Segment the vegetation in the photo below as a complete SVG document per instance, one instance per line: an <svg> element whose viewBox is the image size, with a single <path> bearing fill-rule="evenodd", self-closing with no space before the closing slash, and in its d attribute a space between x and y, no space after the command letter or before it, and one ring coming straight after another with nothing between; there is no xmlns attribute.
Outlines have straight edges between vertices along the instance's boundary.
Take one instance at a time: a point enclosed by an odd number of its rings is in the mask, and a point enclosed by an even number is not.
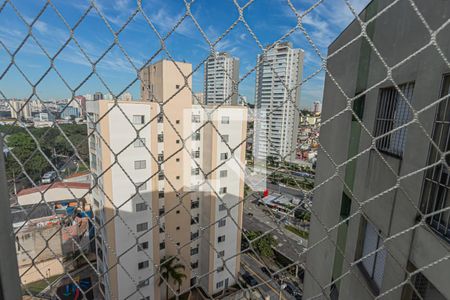
<svg viewBox="0 0 450 300"><path fill-rule="evenodd" d="M62 276L60 275L56 275L54 276L48 277L48 278L37 281L26 285L26 289L25 290L30 292L34 295L37 295L49 286L49 282L50 284L57 280Z"/></svg>
<svg viewBox="0 0 450 300"><path fill-rule="evenodd" d="M309 232L301 230L291 225L286 225L285 228L290 231L299 236L305 239L308 239L309 235Z"/></svg>
<svg viewBox="0 0 450 300"><path fill-rule="evenodd" d="M294 215L297 219L305 221L310 222L311 214L311 212L304 210L298 209L294 211Z"/></svg>
<svg viewBox="0 0 450 300"><path fill-rule="evenodd" d="M183 281L187 276L181 271L185 271L185 266L179 263L178 262L178 258L174 256L169 257L163 257L161 261L162 262L160 268L159 272L161 277L159 280L159 286L161 286L164 282L166 286L166 299L169 299L169 286L171 280L177 285L179 289Z"/></svg>
<svg viewBox="0 0 450 300"><path fill-rule="evenodd" d="M281 183L295 188L300 188L304 190L311 190L314 186L314 182L311 180L303 178L296 178L290 175L287 175L283 173L279 172L272 172L268 177L268 178L273 184L277 184Z"/></svg>
<svg viewBox="0 0 450 300"><path fill-rule="evenodd" d="M83 160L87 163L89 161L88 152L87 130L86 125L78 124L60 124L61 129L67 137L56 127L46 128L30 128L26 129L21 127L8 125L0 126L0 133L5 136L6 145L11 153L7 153L6 158L6 169L8 179L13 179L19 177L22 173L22 168L12 154L21 162L26 172L34 181L38 181L45 172L52 170L52 168L46 157L59 168L71 157L75 155L75 149ZM69 143L68 138L73 145Z"/></svg>
<svg viewBox="0 0 450 300"><path fill-rule="evenodd" d="M246 233L247 238L250 240L252 246L261 256L268 257L272 257L274 256L274 252L272 248L273 247L277 244L275 239L274 238L271 234L267 234L263 236L263 233L259 231L250 231Z"/></svg>

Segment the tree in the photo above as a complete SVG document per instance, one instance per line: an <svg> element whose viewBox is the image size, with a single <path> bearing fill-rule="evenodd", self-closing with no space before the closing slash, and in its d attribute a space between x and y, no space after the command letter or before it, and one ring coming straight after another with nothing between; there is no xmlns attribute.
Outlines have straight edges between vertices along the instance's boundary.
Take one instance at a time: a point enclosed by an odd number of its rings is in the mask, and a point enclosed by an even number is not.
<svg viewBox="0 0 450 300"><path fill-rule="evenodd" d="M172 280L180 287L183 281L187 276L179 270L185 270L185 266L177 262L178 258L174 256L164 257L162 258L159 272L161 277L159 280L159 287L164 283L166 284L166 299L169 299L169 288L170 280Z"/></svg>
<svg viewBox="0 0 450 300"><path fill-rule="evenodd" d="M250 231L247 233L247 237L250 241L252 245L257 251L260 255L267 257L272 257L274 254L272 247L276 245L276 241L272 235L271 234L267 234L263 236L262 232L258 231Z"/></svg>

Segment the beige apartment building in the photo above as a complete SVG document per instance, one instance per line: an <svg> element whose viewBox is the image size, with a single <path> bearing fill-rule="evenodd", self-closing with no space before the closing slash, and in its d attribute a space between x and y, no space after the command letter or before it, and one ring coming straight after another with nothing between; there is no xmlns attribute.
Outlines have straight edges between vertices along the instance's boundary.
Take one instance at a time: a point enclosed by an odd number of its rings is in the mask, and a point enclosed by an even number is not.
<svg viewBox="0 0 450 300"><path fill-rule="evenodd" d="M186 86L185 77L192 73L192 64L162 60L144 69L141 74L142 101L116 101L110 100L92 101L88 103L88 124L90 135L91 168L97 175L97 184L92 193L96 223L104 228L97 233L98 270L104 275L101 286L106 299L166 299L166 282L160 280L158 269L161 262L172 256L176 256L185 269L181 271L187 276L178 287L173 281L169 281L169 294L189 292L193 287L200 287L207 295L214 295L233 285L240 268L239 258L242 217L242 203L244 187L243 170L245 155L245 143L247 110L240 106L224 106L217 110L192 104L192 85L190 77ZM212 122L204 126L208 119Z"/></svg>
<svg viewBox="0 0 450 300"><path fill-rule="evenodd" d="M436 37L441 53L431 43L427 46L431 36L423 21L434 31L441 27L450 18L450 4L447 0L415 1L417 12L410 1L400 1L391 6L391 0L372 0L359 16L363 22L371 20L365 30L373 45L363 38L355 39L361 33L361 26L355 19L328 48L327 68L334 78L326 77L320 136L321 148L319 152L316 179L317 190L314 196L309 245L315 245L308 251L307 258L304 298L327 299L425 299L450 299L450 262L449 258L450 236L449 155L450 102L448 98L450 82L450 69L443 57L450 57L450 26L443 27ZM354 114L348 111L339 115L348 106L345 94L356 99L352 104ZM387 79L387 70L374 48L388 66L396 66L392 71L392 81ZM344 166L338 169L339 177L335 176L336 166L345 162ZM409 123L415 118L411 106L417 113L417 122ZM409 56L423 47L422 51Z"/></svg>

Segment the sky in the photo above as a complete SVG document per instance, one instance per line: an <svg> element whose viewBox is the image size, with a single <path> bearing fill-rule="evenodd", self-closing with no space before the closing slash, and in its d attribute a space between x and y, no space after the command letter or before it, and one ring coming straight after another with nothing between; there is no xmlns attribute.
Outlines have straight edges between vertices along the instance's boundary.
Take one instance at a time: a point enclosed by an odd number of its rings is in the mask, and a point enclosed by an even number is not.
<svg viewBox="0 0 450 300"><path fill-rule="evenodd" d="M13 0L5 5L0 0L0 98L29 98L33 93L33 85L40 100L53 100L71 98L71 88L78 95L100 91L106 94L110 91L116 95L125 91L131 92L135 98L139 98L139 84L136 71L148 61L155 62L163 58L172 58L177 61L185 61L193 64L193 90L200 93L203 89L203 62L212 51L225 51L240 59L240 78L239 93L253 104L255 91L255 69L257 55L262 53L264 47L280 39L296 27L298 21L295 12L302 14L314 7L302 20L306 31L315 45L309 43L305 33L298 29L283 39L292 42L295 48L302 48L305 52L303 78L313 76L304 83L301 89L300 107L310 108L313 101L322 100L324 76L321 60L314 47L325 57L327 52L327 47L352 20L354 16L344 0L256 0L248 2L241 0L195 0L189 6L191 16L187 13L186 0L142 0L142 11L135 14L137 6L136 0L93 0L96 7L87 12L90 0L54 0L46 6L47 0ZM370 0L347 0L358 14ZM96 74L89 76L93 70L91 62L98 61L95 67ZM34 38L28 37L29 27L26 23L33 24L31 31ZM112 32L118 32L118 39L116 44ZM10 66L11 58L13 54L16 66ZM243 8L242 21L237 5ZM73 27L74 40L69 40L71 33ZM165 48L161 47L161 39L164 39ZM52 69L50 57L54 57Z"/></svg>

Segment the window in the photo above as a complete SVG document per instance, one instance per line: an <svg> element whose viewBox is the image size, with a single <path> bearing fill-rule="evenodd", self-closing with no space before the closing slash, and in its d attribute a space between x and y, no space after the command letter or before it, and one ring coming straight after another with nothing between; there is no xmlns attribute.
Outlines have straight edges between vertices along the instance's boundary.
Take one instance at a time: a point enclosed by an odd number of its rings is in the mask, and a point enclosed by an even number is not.
<svg viewBox="0 0 450 300"><path fill-rule="evenodd" d="M217 254L217 258L219 258L224 257L225 253L225 251L219 251Z"/></svg>
<svg viewBox="0 0 450 300"><path fill-rule="evenodd" d="M136 229L137 227L137 232L141 232L147 230L148 228L148 223L144 222L146 223L143 223L137 224Z"/></svg>
<svg viewBox="0 0 450 300"><path fill-rule="evenodd" d="M138 244L138 251L142 251L147 249L149 248L149 244L148 242L145 242Z"/></svg>
<svg viewBox="0 0 450 300"><path fill-rule="evenodd" d="M164 233L165 232L164 225L163 223L162 225L160 225L159 229L159 233Z"/></svg>
<svg viewBox="0 0 450 300"><path fill-rule="evenodd" d="M162 113L159 113L157 119L157 123L163 123L163 119L164 117Z"/></svg>
<svg viewBox="0 0 450 300"><path fill-rule="evenodd" d="M143 280L139 281L138 285L137 286L138 289L144 287L144 286L148 286L149 284L149 279L145 279L147 280Z"/></svg>
<svg viewBox="0 0 450 300"><path fill-rule="evenodd" d="M159 216L163 215L165 212L165 208L163 207L159 209Z"/></svg>
<svg viewBox="0 0 450 300"><path fill-rule="evenodd" d="M193 154L194 158L199 158L200 156L200 151L194 151Z"/></svg>
<svg viewBox="0 0 450 300"><path fill-rule="evenodd" d="M219 206L219 211L223 211L227 209L225 204L223 203L222 202Z"/></svg>
<svg viewBox="0 0 450 300"><path fill-rule="evenodd" d="M194 261L196 262L191 263L191 268L194 269L198 268L198 261Z"/></svg>
<svg viewBox="0 0 450 300"><path fill-rule="evenodd" d="M422 190L421 209L423 213L431 215L426 220L433 230L449 242L450 242L450 211L447 209L450 205L450 173L447 167L444 163L440 162L441 156L439 152L447 154L450 149L449 137L450 135L450 101L448 97L440 102L436 110L437 111L433 125L432 138L438 149L430 143L428 157L428 166L434 166L426 170ZM444 97L450 93L450 73L444 77L442 90L440 97ZM450 165L450 154L445 157L447 165ZM442 212L434 213L438 211Z"/></svg>
<svg viewBox="0 0 450 300"><path fill-rule="evenodd" d="M179 144L180 142L181 141L177 139L176 142L176 144Z"/></svg>
<svg viewBox="0 0 450 300"><path fill-rule="evenodd" d="M230 118L227 116L222 116L221 121L222 124L229 124Z"/></svg>
<svg viewBox="0 0 450 300"><path fill-rule="evenodd" d="M179 89L180 87L180 85L176 85L176 89Z"/></svg>
<svg viewBox="0 0 450 300"><path fill-rule="evenodd" d="M222 282L224 281L220 281L216 283L216 289L218 289L222 288L224 283Z"/></svg>
<svg viewBox="0 0 450 300"><path fill-rule="evenodd" d="M158 159L157 157L158 161L159 162L163 162L164 160L164 155L165 154L162 153L158 154Z"/></svg>
<svg viewBox="0 0 450 300"><path fill-rule="evenodd" d="M199 235L199 231L198 231L191 233L191 240L196 240L194 239L198 238Z"/></svg>
<svg viewBox="0 0 450 300"><path fill-rule="evenodd" d="M199 207L199 201L195 201L191 202L191 209L194 209Z"/></svg>
<svg viewBox="0 0 450 300"><path fill-rule="evenodd" d="M176 179L179 180L180 178L180 176L176 176Z"/></svg>
<svg viewBox="0 0 450 300"><path fill-rule="evenodd" d="M146 167L146 161L144 160L139 160L134 162L134 167L136 170L141 169L145 169Z"/></svg>
<svg viewBox="0 0 450 300"><path fill-rule="evenodd" d="M164 193L165 195L164 191L159 191L158 195L159 199L164 198Z"/></svg>
<svg viewBox="0 0 450 300"><path fill-rule="evenodd" d="M148 261L139 262L138 265L138 269L144 269L149 267L149 261L147 260Z"/></svg>
<svg viewBox="0 0 450 300"><path fill-rule="evenodd" d="M161 132L161 134L158 134L157 137L157 141L159 142L163 142L164 140L164 136Z"/></svg>
<svg viewBox="0 0 450 300"><path fill-rule="evenodd" d="M227 187L221 187L219 191L220 194L224 194L227 193Z"/></svg>
<svg viewBox="0 0 450 300"><path fill-rule="evenodd" d="M200 132L197 131L193 133L192 136L192 140L195 141L200 141Z"/></svg>
<svg viewBox="0 0 450 300"><path fill-rule="evenodd" d="M411 111L406 101L394 87L381 89L378 104L374 135L378 137L382 135L387 134L376 141L376 146L379 150L395 156L402 157L406 138L406 127L397 130L392 132L391 131L405 124L411 120ZM409 103L411 103L414 87L414 83L409 83L398 86L399 88Z"/></svg>
<svg viewBox="0 0 450 300"><path fill-rule="evenodd" d="M177 225L176 230L180 230L180 227L178 226Z"/></svg>
<svg viewBox="0 0 450 300"><path fill-rule="evenodd" d="M134 141L134 146L135 148L144 147L145 145L145 138L139 138Z"/></svg>
<svg viewBox="0 0 450 300"><path fill-rule="evenodd" d="M228 143L229 141L229 135L222 135L222 137L221 138L223 142Z"/></svg>
<svg viewBox="0 0 450 300"><path fill-rule="evenodd" d="M191 175L199 175L200 173L200 172L199 168L195 168L191 170Z"/></svg>
<svg viewBox="0 0 450 300"><path fill-rule="evenodd" d="M180 120L176 120L176 124L179 124L180 122Z"/></svg>
<svg viewBox="0 0 450 300"><path fill-rule="evenodd" d="M378 292L380 288L382 283L385 263L386 255L386 249L384 248L374 253L373 252L383 246L383 242L379 235L379 230L374 226L366 221L364 236L361 258L372 253L371 255L362 260L361 265L364 272L372 280Z"/></svg>
<svg viewBox="0 0 450 300"><path fill-rule="evenodd" d="M223 160L229 159L228 158L228 153L221 153L220 155L220 159Z"/></svg>
<svg viewBox="0 0 450 300"><path fill-rule="evenodd" d="M164 177L164 172L162 171L158 173L158 180L164 180L165 176Z"/></svg>
<svg viewBox="0 0 450 300"><path fill-rule="evenodd" d="M220 176L221 178L226 177L227 177L227 170L221 170L220 172Z"/></svg>
<svg viewBox="0 0 450 300"><path fill-rule="evenodd" d="M178 158L176 158L176 162L179 162L181 160Z"/></svg>
<svg viewBox="0 0 450 300"><path fill-rule="evenodd" d="M220 219L218 223L218 227L222 227L226 225L226 219Z"/></svg>
<svg viewBox="0 0 450 300"><path fill-rule="evenodd" d="M197 246L196 248L191 248L191 255L195 255L198 254L199 250Z"/></svg>
<svg viewBox="0 0 450 300"><path fill-rule="evenodd" d="M192 115L192 123L200 123L200 115Z"/></svg>
<svg viewBox="0 0 450 300"><path fill-rule="evenodd" d="M165 249L165 242L161 242L159 246L160 251L161 250Z"/></svg>
<svg viewBox="0 0 450 300"><path fill-rule="evenodd" d="M218 238L218 242L220 243L225 241L225 235L220 236Z"/></svg>
<svg viewBox="0 0 450 300"><path fill-rule="evenodd" d="M176 210L176 214L180 214L180 210Z"/></svg>
<svg viewBox="0 0 450 300"><path fill-rule="evenodd" d="M196 285L197 279L198 278L195 277L191 278L190 282L190 286L192 287Z"/></svg>
<svg viewBox="0 0 450 300"><path fill-rule="evenodd" d="M225 288L228 288L229 284L229 278L226 278L224 282L225 282Z"/></svg>
<svg viewBox="0 0 450 300"><path fill-rule="evenodd" d="M136 212L143 211L147 209L147 205L144 201L143 203L137 203L136 206Z"/></svg>
<svg viewBox="0 0 450 300"><path fill-rule="evenodd" d="M138 191L143 191L147 190L147 182L143 182L141 183L137 183L138 189Z"/></svg>
<svg viewBox="0 0 450 300"><path fill-rule="evenodd" d="M144 124L145 120L144 115L133 115L133 124Z"/></svg>
<svg viewBox="0 0 450 300"><path fill-rule="evenodd" d="M225 269L223 268L225 267L221 266L217 268L217 272L221 272Z"/></svg>

